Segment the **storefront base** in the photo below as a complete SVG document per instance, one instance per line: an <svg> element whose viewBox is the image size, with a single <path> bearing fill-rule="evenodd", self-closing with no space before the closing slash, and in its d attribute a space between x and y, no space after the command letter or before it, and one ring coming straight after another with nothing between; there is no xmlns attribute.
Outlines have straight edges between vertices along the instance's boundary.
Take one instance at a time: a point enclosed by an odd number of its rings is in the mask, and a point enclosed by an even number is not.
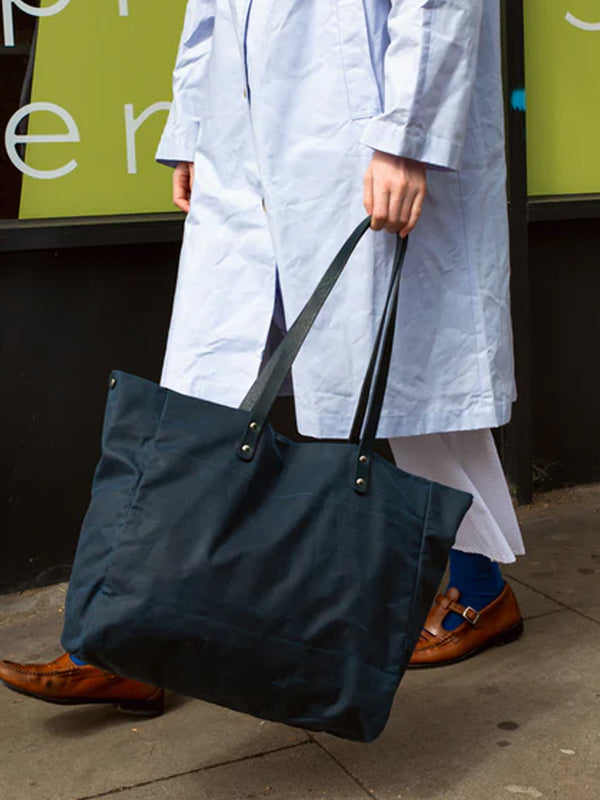
<svg viewBox="0 0 600 800"><path fill-rule="evenodd" d="M110 369L118 368L158 380L167 331L178 257L178 244L64 249L0 254L0 324L2 328L2 358L3 444L0 454L0 485L2 489L2 535L0 539L0 591L54 582L67 576L90 493L91 481L99 453L103 412Z"/></svg>
<svg viewBox="0 0 600 800"><path fill-rule="evenodd" d="M598 219L530 223L529 229L530 267L532 307L531 314L532 353L531 374L532 403L533 471L534 487L536 491L583 483L600 481L600 371L598 367L600 342L600 223Z"/></svg>

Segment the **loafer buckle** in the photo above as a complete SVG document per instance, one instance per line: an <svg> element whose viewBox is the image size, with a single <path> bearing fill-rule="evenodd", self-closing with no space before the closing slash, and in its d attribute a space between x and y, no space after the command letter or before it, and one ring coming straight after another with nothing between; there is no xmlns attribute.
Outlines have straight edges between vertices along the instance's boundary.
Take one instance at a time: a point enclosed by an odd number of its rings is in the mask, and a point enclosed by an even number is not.
<svg viewBox="0 0 600 800"><path fill-rule="evenodd" d="M464 609L462 613L462 617L474 626L478 623L481 615L481 613L469 606Z"/></svg>

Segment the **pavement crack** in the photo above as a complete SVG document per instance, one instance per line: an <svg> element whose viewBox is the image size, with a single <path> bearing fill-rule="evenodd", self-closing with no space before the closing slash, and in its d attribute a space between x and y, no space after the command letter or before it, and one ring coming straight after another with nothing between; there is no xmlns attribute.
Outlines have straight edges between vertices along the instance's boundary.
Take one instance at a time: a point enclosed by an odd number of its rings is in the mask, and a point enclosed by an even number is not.
<svg viewBox="0 0 600 800"><path fill-rule="evenodd" d="M377 796L375 795L373 791L368 789L360 779L352 773L349 770L345 765L318 740L309 732L307 732L311 742L317 745L341 770L365 793L365 795L373 800L378 800Z"/></svg>
<svg viewBox="0 0 600 800"><path fill-rule="evenodd" d="M545 592L535 587L523 580L512 575L505 570L505 574L512 581L530 589L558 605L564 610L570 611L600 627L600 620L597 619L575 608Z"/></svg>
<svg viewBox="0 0 600 800"><path fill-rule="evenodd" d="M73 800L98 800L98 798L109 797L128 791L149 786L167 782L179 778L224 767L266 757L275 754L300 747L308 745L313 743L309 737L306 740L241 757L211 764L197 768L183 771L154 779L130 784L115 788L102 792L78 797Z"/></svg>
<svg viewBox="0 0 600 800"><path fill-rule="evenodd" d="M570 609L564 608L560 608L554 609L536 614L529 615L524 616L524 621L527 622L540 619L551 615L564 613L572 610Z"/></svg>

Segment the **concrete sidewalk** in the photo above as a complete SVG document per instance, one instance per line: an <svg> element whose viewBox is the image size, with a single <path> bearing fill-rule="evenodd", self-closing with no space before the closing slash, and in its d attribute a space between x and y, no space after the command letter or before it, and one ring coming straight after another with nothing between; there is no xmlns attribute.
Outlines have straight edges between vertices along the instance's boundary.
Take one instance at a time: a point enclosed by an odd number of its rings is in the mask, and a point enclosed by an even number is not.
<svg viewBox="0 0 600 800"><path fill-rule="evenodd" d="M169 696L166 715L147 721L122 715L110 707L59 707L35 701L0 688L0 800L86 800L99 797L122 800L213 800L263 798L275 800L505 800L512 798L556 798L560 800L600 800L600 485L547 494L521 513L529 557L505 571L517 593L527 621L525 637L508 647L492 649L461 665L406 674L388 728L376 744L360 745L267 723L175 695ZM0 656L6 658L46 661L58 655L65 586L0 598Z"/></svg>

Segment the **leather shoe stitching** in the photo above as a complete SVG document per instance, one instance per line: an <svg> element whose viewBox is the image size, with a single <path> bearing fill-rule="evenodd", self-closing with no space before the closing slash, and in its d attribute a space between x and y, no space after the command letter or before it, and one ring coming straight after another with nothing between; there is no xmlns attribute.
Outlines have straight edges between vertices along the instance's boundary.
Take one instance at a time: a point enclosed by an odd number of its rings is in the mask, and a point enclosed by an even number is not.
<svg viewBox="0 0 600 800"><path fill-rule="evenodd" d="M70 677L80 674L83 670L75 668L70 670L58 670L50 672L45 671L31 670L25 668L11 667L10 671L24 675L28 675L36 677L55 677L59 676ZM102 674L104 671L98 668L94 668L97 674ZM90 678L93 673L89 673Z"/></svg>

